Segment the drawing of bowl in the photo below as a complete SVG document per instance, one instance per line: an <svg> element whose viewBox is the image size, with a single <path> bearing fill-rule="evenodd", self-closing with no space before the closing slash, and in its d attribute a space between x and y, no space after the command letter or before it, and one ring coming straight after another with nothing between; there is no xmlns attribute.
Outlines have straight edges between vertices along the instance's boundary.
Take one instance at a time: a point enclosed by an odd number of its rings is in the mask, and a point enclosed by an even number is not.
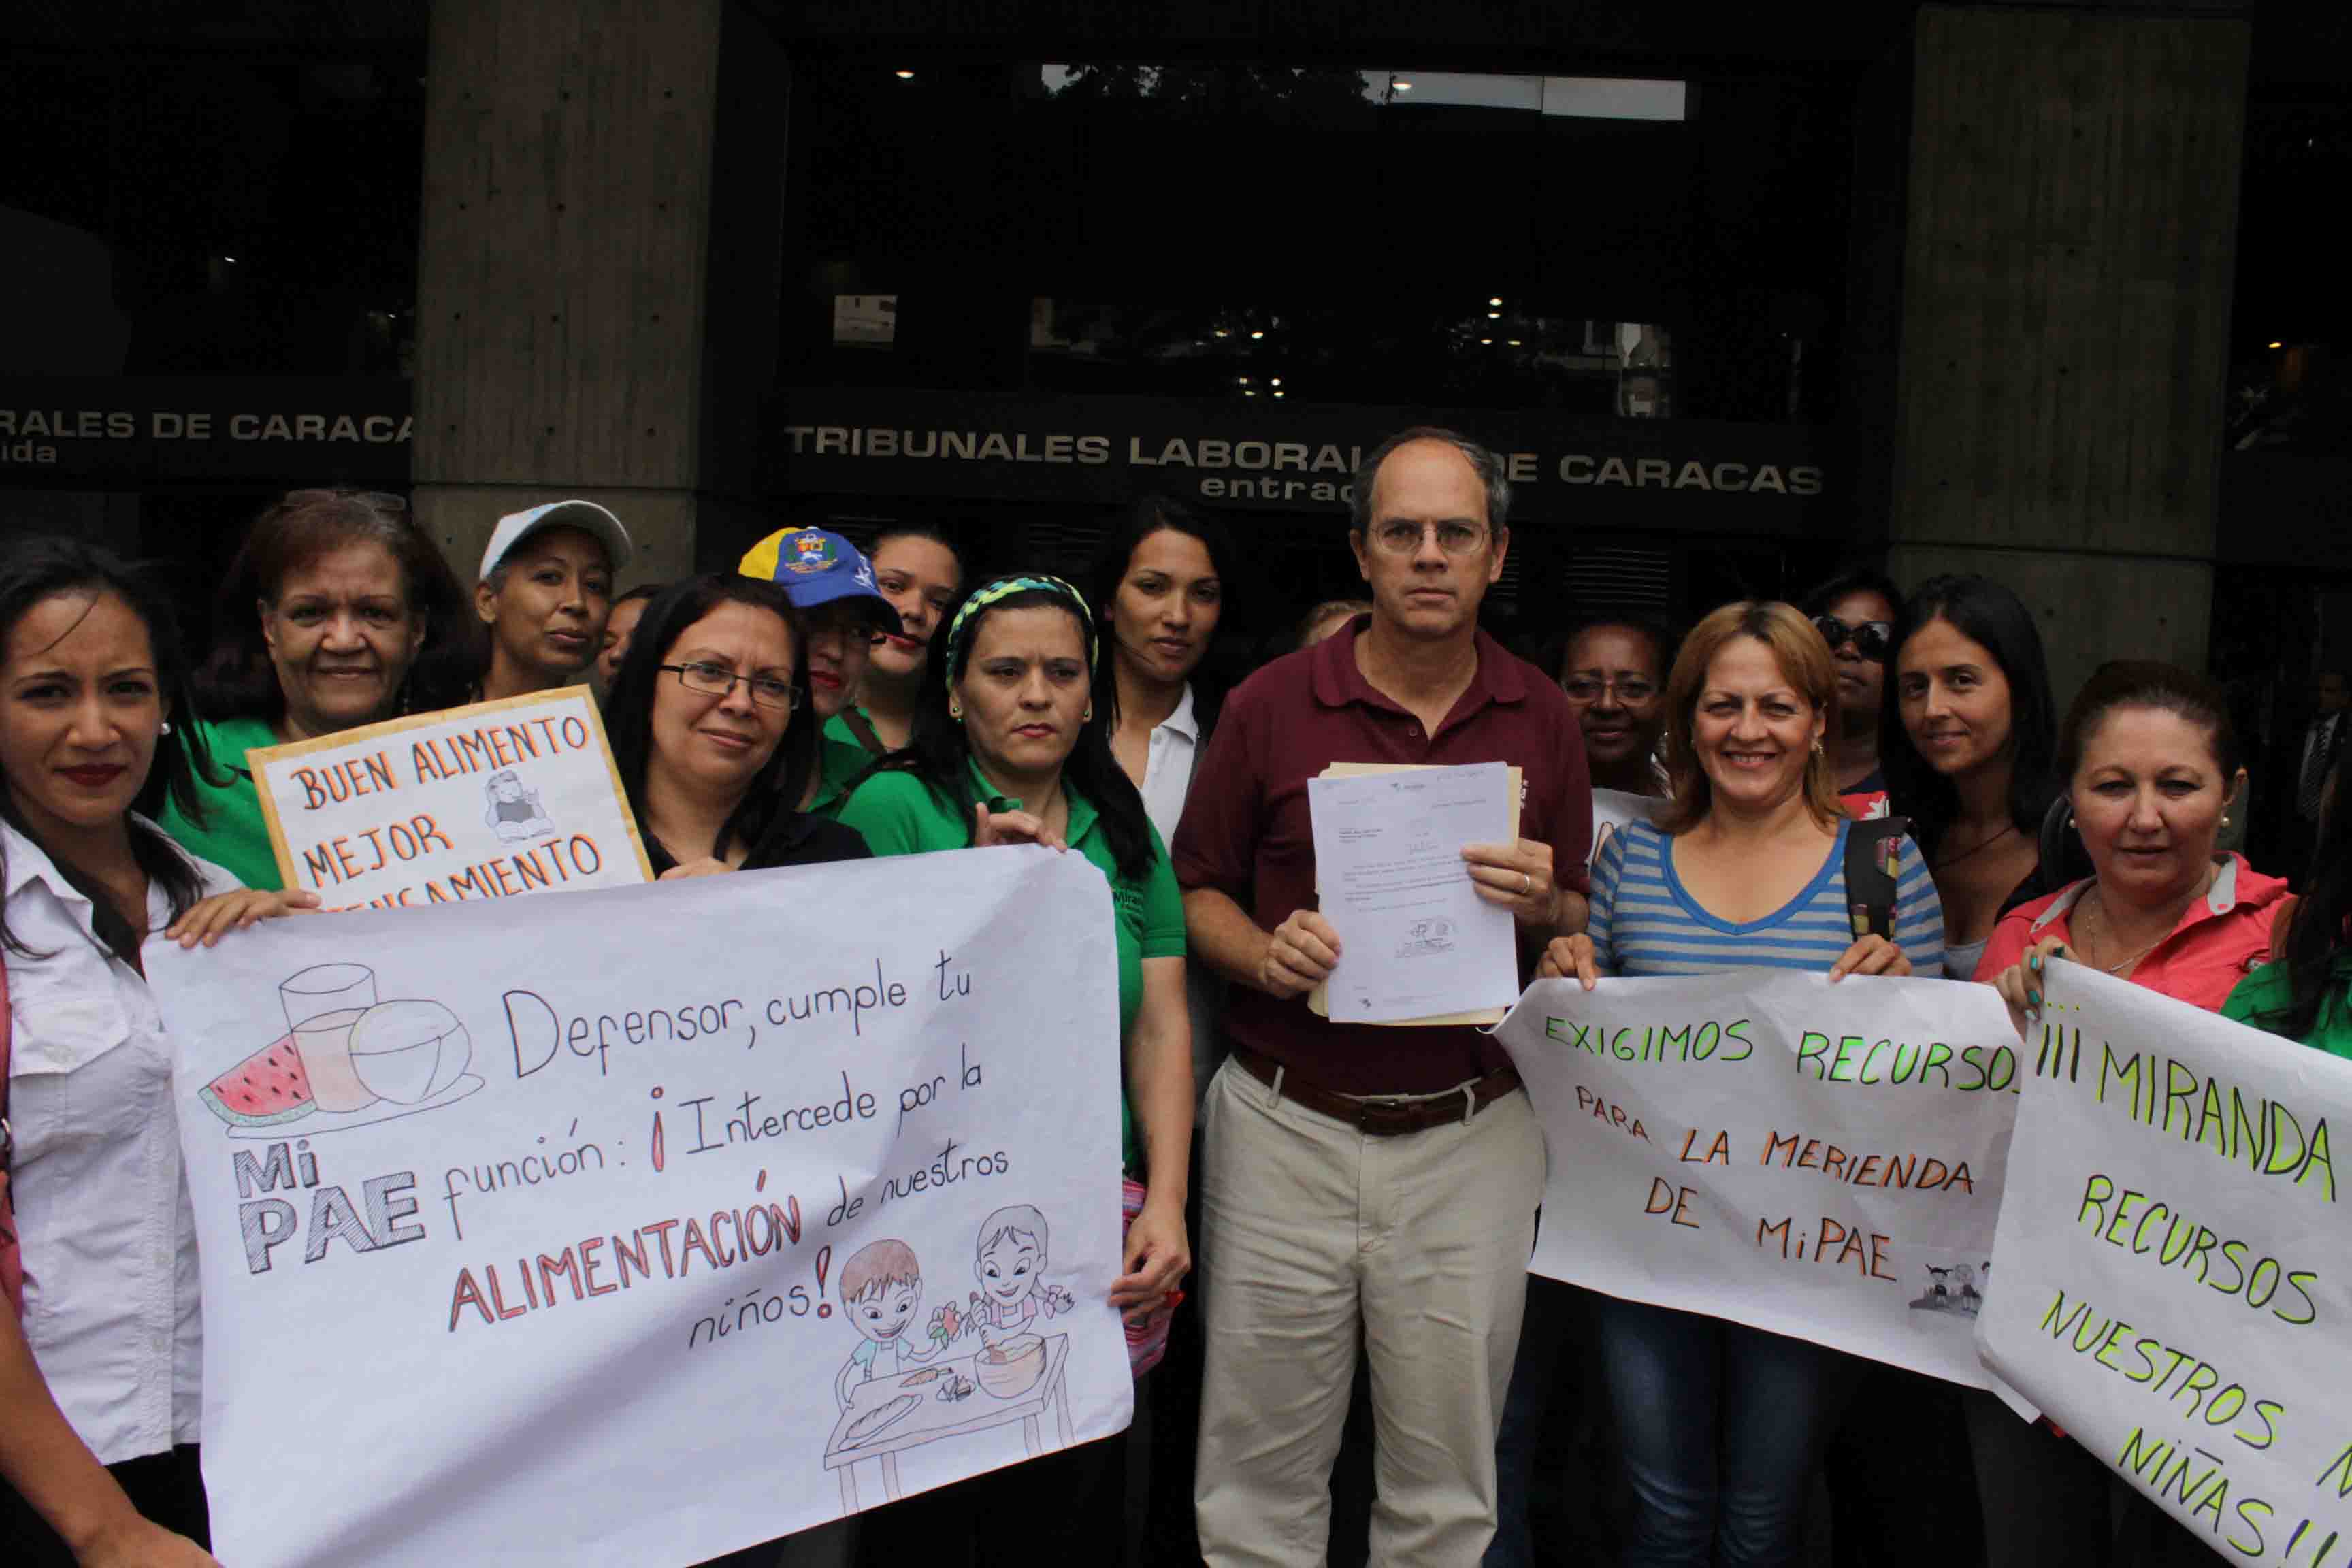
<svg viewBox="0 0 2352 1568"><path fill-rule="evenodd" d="M377 1097L399 1104L419 1104L455 1085L470 1062L470 1036L454 1014L438 1001L404 999L382 1003L367 1009L350 1031L350 1062L360 1081Z"/></svg>
<svg viewBox="0 0 2352 1568"><path fill-rule="evenodd" d="M974 1376L981 1386L998 1399L1012 1400L1027 1393L1041 1378L1045 1362L1044 1340L1034 1334L1022 1334L988 1348L975 1357Z"/></svg>

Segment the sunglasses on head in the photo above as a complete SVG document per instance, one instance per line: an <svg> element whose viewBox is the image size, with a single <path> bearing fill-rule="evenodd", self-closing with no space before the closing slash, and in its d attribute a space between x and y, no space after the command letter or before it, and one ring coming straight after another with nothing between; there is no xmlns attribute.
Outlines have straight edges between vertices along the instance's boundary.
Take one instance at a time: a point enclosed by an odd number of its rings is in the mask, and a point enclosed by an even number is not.
<svg viewBox="0 0 2352 1568"><path fill-rule="evenodd" d="M1874 662L1885 662L1891 651L1893 625L1886 621L1872 621L1849 624L1834 616L1825 615L1813 617L1812 623L1832 651L1851 641L1861 657Z"/></svg>

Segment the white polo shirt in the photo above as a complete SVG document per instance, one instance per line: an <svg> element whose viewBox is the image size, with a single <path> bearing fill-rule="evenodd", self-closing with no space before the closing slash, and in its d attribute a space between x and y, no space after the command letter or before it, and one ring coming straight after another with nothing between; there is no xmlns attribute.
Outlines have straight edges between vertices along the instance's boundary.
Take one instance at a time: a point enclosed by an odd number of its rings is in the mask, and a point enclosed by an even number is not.
<svg viewBox="0 0 2352 1568"><path fill-rule="evenodd" d="M1175 709L1150 732L1145 777L1141 792L1149 817L1165 845L1172 845L1191 784L1200 747L1192 687L1188 682Z"/></svg>
<svg viewBox="0 0 2352 1568"><path fill-rule="evenodd" d="M11 1180L25 1271L25 1330L33 1355L64 1415L101 1462L111 1464L199 1440L202 1331L195 1236L172 1101L173 1054L155 1003L141 975L96 942L89 904L33 841L2 823L8 929L40 958L5 952L11 1018L8 1118L16 1134ZM206 896L242 885L218 866L196 859ZM150 885L149 929L161 932L172 914L164 889Z"/></svg>

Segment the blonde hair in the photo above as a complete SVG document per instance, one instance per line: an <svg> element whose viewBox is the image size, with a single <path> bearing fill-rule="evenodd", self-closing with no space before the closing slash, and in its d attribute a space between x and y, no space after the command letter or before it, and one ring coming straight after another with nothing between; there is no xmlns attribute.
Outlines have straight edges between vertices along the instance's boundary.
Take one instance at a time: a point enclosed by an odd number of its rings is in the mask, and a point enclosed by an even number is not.
<svg viewBox="0 0 2352 1568"><path fill-rule="evenodd" d="M890 1286L911 1288L920 1282L919 1264L910 1248L901 1241L887 1239L870 1244L851 1257L843 1268L839 1281L840 1295L845 1302L856 1301Z"/></svg>
<svg viewBox="0 0 2352 1568"><path fill-rule="evenodd" d="M1808 809L1825 826L1844 816L1826 749L1836 727L1835 666L1821 634L1793 606L1780 602L1747 601L1723 605L1701 620L1684 641L1667 681L1660 750L1670 781L1669 800L1654 814L1658 826L1670 836L1688 832L1712 811L1712 787L1692 742L1696 708L1714 658L1734 641L1748 637L1768 647L1781 675L1824 721L1822 742L1806 761L1802 788Z"/></svg>

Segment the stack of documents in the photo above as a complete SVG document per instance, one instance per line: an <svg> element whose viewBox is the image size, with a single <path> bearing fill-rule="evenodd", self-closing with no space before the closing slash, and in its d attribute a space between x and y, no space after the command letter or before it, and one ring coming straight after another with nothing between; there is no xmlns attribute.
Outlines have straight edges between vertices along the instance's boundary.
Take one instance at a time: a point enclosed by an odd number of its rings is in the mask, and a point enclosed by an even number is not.
<svg viewBox="0 0 2352 1568"><path fill-rule="evenodd" d="M1419 1026L1497 1023L1519 994L1517 940L1510 910L1479 898L1461 852L1465 845L1510 843L1517 835L1521 770L1498 763L1443 767L1340 763L1308 783L1320 910L1340 937L1340 964L1308 1001L1317 1015L1349 1022Z"/></svg>

